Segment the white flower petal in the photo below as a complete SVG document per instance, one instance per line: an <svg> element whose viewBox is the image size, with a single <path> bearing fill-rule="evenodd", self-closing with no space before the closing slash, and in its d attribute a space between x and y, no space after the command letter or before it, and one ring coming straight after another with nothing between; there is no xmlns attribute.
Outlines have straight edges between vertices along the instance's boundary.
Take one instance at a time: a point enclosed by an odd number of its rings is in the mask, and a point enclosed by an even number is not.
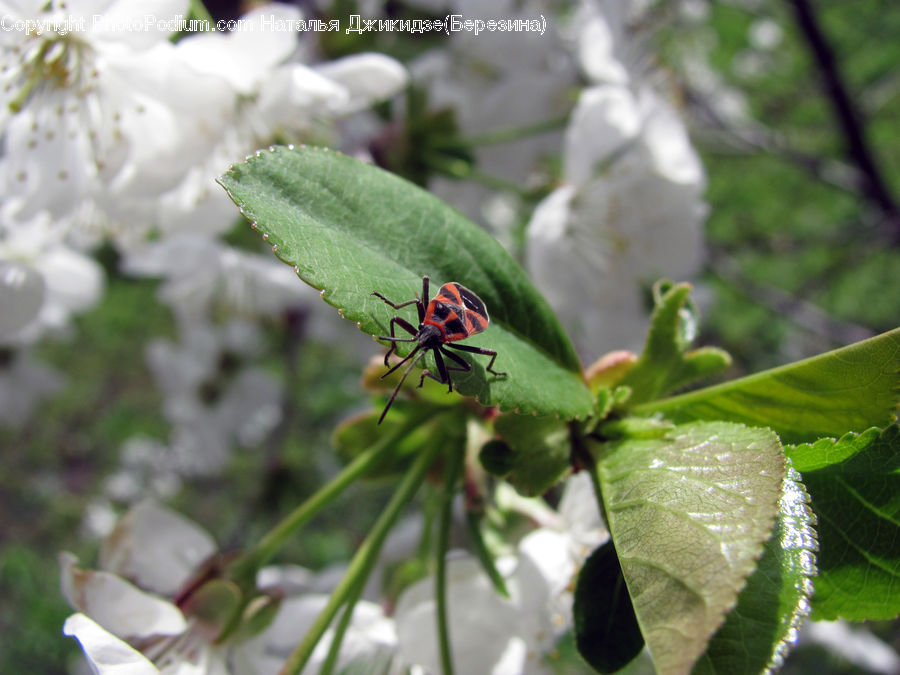
<svg viewBox="0 0 900 675"><path fill-rule="evenodd" d="M67 618L63 628L63 633L78 640L91 667L92 671L98 675L159 675L159 670L139 652L126 643L107 631L82 613L76 613Z"/></svg>
<svg viewBox="0 0 900 675"><path fill-rule="evenodd" d="M408 74L405 68L397 61L385 55L376 53L365 53L342 58L319 65L316 70L322 75L346 88L350 96L342 112L355 112L394 95L406 85Z"/></svg>
<svg viewBox="0 0 900 675"><path fill-rule="evenodd" d="M587 471L582 471L569 478L566 482L558 506L559 513L566 522L566 529L575 542L586 549L585 555L605 541L609 536L602 519L591 480Z"/></svg>
<svg viewBox="0 0 900 675"><path fill-rule="evenodd" d="M596 171L599 166L613 159L614 154L636 138L641 128L641 118L637 100L627 88L613 85L603 85L583 90L574 110L566 133L565 164L566 175L569 181L577 185L585 183Z"/></svg>
<svg viewBox="0 0 900 675"><path fill-rule="evenodd" d="M568 587L576 570L570 547L570 535L566 532L556 531L549 528L541 528L526 535L519 544L520 564L516 572L520 587L528 592L537 601L544 592L552 595L558 594ZM525 611L536 611L545 606L549 598L545 597L540 605L525 607Z"/></svg>
<svg viewBox="0 0 900 675"><path fill-rule="evenodd" d="M71 554L63 553L59 556L62 569L61 584L63 593L73 607L88 615L99 624L116 635L131 638L149 637L156 635L178 635L186 630L187 624L181 611L173 604L144 592L116 575L107 572L79 569L76 565L77 559Z"/></svg>
<svg viewBox="0 0 900 675"><path fill-rule="evenodd" d="M165 596L174 596L202 562L217 550L215 542L207 532L185 517L150 500L139 503L120 520L111 536L105 540L100 559L102 568L133 579L142 587Z"/></svg>
<svg viewBox="0 0 900 675"><path fill-rule="evenodd" d="M597 14L588 19L583 26L579 39L579 52L580 62L587 76L593 81L617 84L626 84L630 79L627 70L617 55L617 44L620 39L610 21L604 16Z"/></svg>
<svg viewBox="0 0 900 675"><path fill-rule="evenodd" d="M652 158L652 166L663 177L673 182L702 188L705 182L705 174L701 160L691 144L684 124L669 104L647 87L643 87L639 95L641 113L644 123L641 140Z"/></svg>
<svg viewBox="0 0 900 675"><path fill-rule="evenodd" d="M350 94L345 87L323 75L301 64L289 64L277 69L261 88L257 102L259 113L271 129L288 128L302 128L310 126L315 114L320 115L324 112L332 114L349 106Z"/></svg>
<svg viewBox="0 0 900 675"><path fill-rule="evenodd" d="M102 267L94 259L66 247L60 246L48 251L36 263L37 269L43 274L46 283L48 304L59 306L65 313L80 313L94 306L100 299L105 289L105 281Z"/></svg>
<svg viewBox="0 0 900 675"><path fill-rule="evenodd" d="M295 7L280 2L256 8L241 17L239 26L244 29L225 33L217 31L190 36L178 43L177 48L180 56L196 70L225 78L238 91L246 95L255 93L273 68L287 59L297 47L297 32L289 30L278 30L274 28L274 22L295 22L301 18L301 12Z"/></svg>
<svg viewBox="0 0 900 675"><path fill-rule="evenodd" d="M454 664L458 671L464 673L492 673L497 664L502 663L511 668L508 672L520 672L522 663L509 664L508 659L520 651L511 648L511 644L517 637L517 610L510 602L498 595L476 560L468 557L448 560L447 573L447 588L449 628ZM401 595L395 613L399 652L404 663L420 665L427 672L440 672L437 637L434 580L430 578L414 584Z"/></svg>

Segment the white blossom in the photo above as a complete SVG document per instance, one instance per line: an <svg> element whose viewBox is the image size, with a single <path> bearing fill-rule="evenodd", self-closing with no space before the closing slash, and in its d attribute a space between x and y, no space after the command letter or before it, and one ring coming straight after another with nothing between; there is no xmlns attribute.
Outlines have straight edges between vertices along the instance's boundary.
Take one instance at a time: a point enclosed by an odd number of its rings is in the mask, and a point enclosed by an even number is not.
<svg viewBox="0 0 900 675"><path fill-rule="evenodd" d="M46 216L37 216L25 226L16 228L0 226L0 345L27 345L49 333L59 334L67 329L71 315L89 310L100 300L105 284L103 271L96 261L62 241Z"/></svg>
<svg viewBox="0 0 900 675"><path fill-rule="evenodd" d="M567 480L558 510L554 511L540 498L522 498L510 490L500 492L498 507L519 511L540 525L519 542L515 555L497 561L511 596L506 599L496 591L478 561L469 555L452 553L447 562L447 594L449 631L454 667L460 672L496 673L553 673L547 661L561 635L571 628L572 589L577 571L590 552L609 537L600 518L595 496L588 475L581 473ZM408 587L399 598L395 614L399 654L404 664L422 668L427 673L440 673L440 663L437 636L434 578L428 578Z"/></svg>
<svg viewBox="0 0 900 675"><path fill-rule="evenodd" d="M429 111L451 108L463 138L527 127L559 119L571 108L571 91L577 81L577 73L558 21L548 19L546 32L497 32L476 35L467 31L455 33L439 48L427 52L410 65L413 82L427 90ZM524 189L541 184L546 178L544 160L560 145L561 131L552 129L541 133L531 133L509 142L476 144L471 149L479 172ZM456 180L436 174L429 183L430 190L476 221L486 223L503 243L510 244L509 218L495 219L496 211L492 209L496 190L475 180ZM550 4L541 0L488 3L457 0L450 4L452 11L468 19L539 20L541 15L552 16L554 11Z"/></svg>
<svg viewBox="0 0 900 675"><path fill-rule="evenodd" d="M689 279L699 271L703 259L702 226L706 209L701 197L706 183L702 165L675 110L643 76L629 58L626 5L585 5L579 42L583 70L598 83L583 90L571 116L564 147L564 182L537 206L528 227L527 265L537 284L568 328L582 354L588 357L615 348L639 347L648 321L643 290L660 276Z"/></svg>
<svg viewBox="0 0 900 675"><path fill-rule="evenodd" d="M66 3L64 2L1 3L0 8L15 29L28 20L47 27L47 31L5 30L0 51L2 86L0 93L0 133L6 149L0 163L0 192L5 196L3 212L20 223L46 211L52 218L85 227L109 220L104 211L114 194L132 190L156 193L175 185L189 165L189 156L202 151L210 139L193 113L217 93L173 60L173 47L164 26L131 31L120 26L142 23L150 10L160 20L187 14L187 0L157 0L151 8L126 1L80 0Z"/></svg>
<svg viewBox="0 0 900 675"><path fill-rule="evenodd" d="M154 502L144 501L132 508L103 542L100 570L81 570L72 554L60 554L63 593L76 612L66 620L63 631L80 642L90 667L100 675L118 675L125 673L180 675L275 675L327 601L327 595L304 592L280 583L284 575L275 567L259 574L275 594L292 591L281 603L273 621L256 636L237 643L216 644L217 630L206 624L204 618L187 614L173 601L217 548L210 535L186 518ZM370 664L376 658L390 664L396 640L392 623L375 604L361 601L356 607L338 657L339 669L355 663ZM331 632L321 640L305 673L315 673L330 649ZM304 575L316 586L314 574Z"/></svg>

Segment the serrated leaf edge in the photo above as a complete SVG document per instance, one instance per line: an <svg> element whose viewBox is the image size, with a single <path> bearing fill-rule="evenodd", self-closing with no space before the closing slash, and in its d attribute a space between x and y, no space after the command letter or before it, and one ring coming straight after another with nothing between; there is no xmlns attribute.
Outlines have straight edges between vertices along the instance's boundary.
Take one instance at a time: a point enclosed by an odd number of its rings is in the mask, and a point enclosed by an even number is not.
<svg viewBox="0 0 900 675"><path fill-rule="evenodd" d="M344 312L345 308L331 303L326 296L327 291L324 287L320 287L304 278L298 265L293 265L279 255L277 244L271 244L272 251L281 262L291 266L294 272L302 282L315 289L324 302L330 306L335 308L342 319L346 319ZM344 154L325 147L302 144L288 144L284 146L271 145L266 148L257 150L245 156L243 162L248 162L256 158L261 158L264 152L275 153L280 146L292 152L296 147L325 153ZM244 210L244 206L217 177L216 181L223 188L228 196L237 207L241 215L249 222L251 229L259 233L264 241L268 242L269 234L261 230L256 220L252 219ZM523 412L521 408L513 406L505 407L501 404L491 405L485 403L477 393L472 397L482 405L496 408L503 412L511 412L517 414L529 414L535 417L542 416L538 410L533 408L528 411ZM532 340L503 324L504 329L518 339L534 346L537 351L544 353ZM377 335L363 331L361 321L356 321L356 328L369 336L378 344ZM235 162L228 166L225 173L230 173L236 170L241 162ZM573 418L582 422L593 414L589 412L583 415L577 415ZM578 374L559 363L561 368L576 378ZM561 414L557 412L548 415L560 420ZM582 374L581 381L587 386Z"/></svg>

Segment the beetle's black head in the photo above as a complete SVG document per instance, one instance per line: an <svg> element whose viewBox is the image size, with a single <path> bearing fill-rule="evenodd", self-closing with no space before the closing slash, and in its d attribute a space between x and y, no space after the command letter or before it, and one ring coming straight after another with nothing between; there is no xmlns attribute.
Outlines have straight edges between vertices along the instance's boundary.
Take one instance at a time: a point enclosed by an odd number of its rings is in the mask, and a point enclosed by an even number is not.
<svg viewBox="0 0 900 675"><path fill-rule="evenodd" d="M431 348L435 348L441 345L443 336L439 327L431 324L422 324L416 337L418 344L425 349Z"/></svg>

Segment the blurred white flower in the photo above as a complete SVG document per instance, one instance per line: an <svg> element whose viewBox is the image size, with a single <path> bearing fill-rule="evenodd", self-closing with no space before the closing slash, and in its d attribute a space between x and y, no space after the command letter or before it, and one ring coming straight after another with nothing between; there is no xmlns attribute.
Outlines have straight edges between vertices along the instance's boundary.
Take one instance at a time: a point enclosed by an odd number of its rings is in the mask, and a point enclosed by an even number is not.
<svg viewBox="0 0 900 675"><path fill-rule="evenodd" d="M569 330L581 354L589 360L598 353L612 349L639 347L649 319L642 290L661 276L688 280L699 271L703 258L702 226L706 209L701 197L706 183L702 165L675 110L630 65L625 25L626 7L599 3L584 6L580 39L582 63L586 73L600 82L583 91L571 116L564 147L564 183L536 207L528 227L527 265L536 283Z"/></svg>
<svg viewBox="0 0 900 675"><path fill-rule="evenodd" d="M896 675L900 670L900 654L891 646L864 627L851 626L846 620L836 621L809 621L800 629L798 645L818 644L826 650L865 672L887 675Z"/></svg>
<svg viewBox="0 0 900 675"><path fill-rule="evenodd" d="M150 232L167 232L189 227L193 232L222 233L235 220L234 207L213 180L228 164L277 138L305 132L394 94L405 82L406 72L398 62L381 55L359 55L323 66L327 74L297 62L297 32L266 29L260 18L297 20L300 12L289 5L266 5L241 18L255 30L193 34L173 44L168 30L188 13L188 0L158 0L148 7L123 0L92 0L19 3L0 0L0 8L14 28L18 21L40 21L49 28L43 31L5 30L0 38L0 135L6 149L0 161L0 192L6 217L20 222L44 212L82 235L110 235L121 248L140 244Z"/></svg>
<svg viewBox="0 0 900 675"><path fill-rule="evenodd" d="M548 19L545 33L512 31L475 34L467 31L455 33L438 48L425 53L410 65L412 80L428 90L429 110L453 109L462 137L472 137L493 132L525 128L559 119L571 109L571 92L577 82L577 72L558 21ZM561 130L552 129L501 143L483 143L472 148L479 172L522 188L539 185L545 178L544 160L559 148ZM509 218L493 219L496 212L490 209L496 188L471 180L457 180L437 175L429 182L430 190L476 221L487 224L501 240L508 237ZM441 16L447 7L468 19L539 20L542 15L551 17L557 14L550 1L536 0L486 3L469 0L457 0L441 4Z"/></svg>
<svg viewBox="0 0 900 675"><path fill-rule="evenodd" d="M244 643L232 658L233 673L243 675L277 675L287 659L328 602L328 594L307 593L283 600L275 619L262 633ZM350 672L360 667L365 672L396 672L389 670L396 648L397 638L393 620L387 617L377 604L360 600L354 608L352 618L341 644L341 649L334 672ZM318 672L325 660L333 640L333 630L329 629L321 638L302 673L311 675Z"/></svg>
<svg viewBox="0 0 900 675"><path fill-rule="evenodd" d="M590 552L608 538L588 475L581 473L567 480L558 510L550 509L542 498L522 498L512 490L503 490L498 496L498 507L519 511L541 526L520 540L516 555L496 561L511 594L508 599L498 594L477 560L465 554L447 560L447 589L449 630L454 667L460 672L485 673L553 673L546 660L562 634L571 627L572 586L578 569ZM395 613L400 658L404 664L419 666L427 673L441 672L437 638L434 578L429 578L412 585L400 596Z"/></svg>
<svg viewBox="0 0 900 675"><path fill-rule="evenodd" d="M775 49L780 45L783 39L783 31L780 24L774 19L770 17L763 17L755 20L750 26L748 30L748 41L753 48L766 51Z"/></svg>
<svg viewBox="0 0 900 675"><path fill-rule="evenodd" d="M256 636L238 643L215 643L219 628L203 616L192 614L189 584L216 551L215 542L202 528L175 512L148 500L133 507L118 523L102 545L100 570L81 570L72 554L61 554L61 585L64 595L77 612L67 619L63 632L79 640L89 664L98 675L123 673L186 675L275 675L327 601L327 595L307 594L279 583L282 576L276 568L259 573L260 579L266 579L269 592L279 596L289 589L295 594L282 600L273 621ZM389 664L396 640L392 623L375 604L362 602L357 605L339 655L339 669L357 662L370 664L378 658ZM330 634L321 641L305 673L317 672L327 653L331 638Z"/></svg>
<svg viewBox="0 0 900 675"><path fill-rule="evenodd" d="M0 345L17 345L30 344L47 333L60 333L66 329L71 315L88 310L99 301L105 286L103 270L96 261L62 242L46 216L40 216L33 219L25 226L17 228L0 226Z"/></svg>
<svg viewBox="0 0 900 675"><path fill-rule="evenodd" d="M230 96L217 108L196 108L192 114L223 126L209 152L193 154L194 165L177 188L162 195L157 204L156 222L163 231L219 234L229 229L235 219L234 205L214 180L227 166L260 147L281 139L301 141L327 137L334 119L350 114L396 94L406 83L406 71L399 62L381 54L361 54L318 65L306 65L300 62L302 47L294 31L264 30L263 26L272 21L295 22L302 18L300 11L292 5L276 3L254 8L240 19L244 25L253 29L192 34L177 43L174 55L184 66L213 81L222 82Z"/></svg>
<svg viewBox="0 0 900 675"><path fill-rule="evenodd" d="M289 266L277 261L272 255L256 254L234 248L211 237L189 233L172 235L129 251L123 259L121 270L131 276L162 278L164 282L160 289L160 299L184 317L207 316L214 310L226 309L240 316L269 316L310 301L316 293L299 281Z"/></svg>
<svg viewBox="0 0 900 675"><path fill-rule="evenodd" d="M164 452L146 458L152 463L153 473L173 473L183 477L190 476L213 475L222 470L236 444L252 447L263 439L281 419L281 387L273 375L258 367L244 366L234 373L220 373L221 362L226 355L239 356L254 352L261 337L254 331L238 333L239 343L228 339L235 335L232 321L220 329L199 319L182 322L182 337L179 344L160 338L151 342L147 349L147 363L164 397L163 412L174 428Z"/></svg>

